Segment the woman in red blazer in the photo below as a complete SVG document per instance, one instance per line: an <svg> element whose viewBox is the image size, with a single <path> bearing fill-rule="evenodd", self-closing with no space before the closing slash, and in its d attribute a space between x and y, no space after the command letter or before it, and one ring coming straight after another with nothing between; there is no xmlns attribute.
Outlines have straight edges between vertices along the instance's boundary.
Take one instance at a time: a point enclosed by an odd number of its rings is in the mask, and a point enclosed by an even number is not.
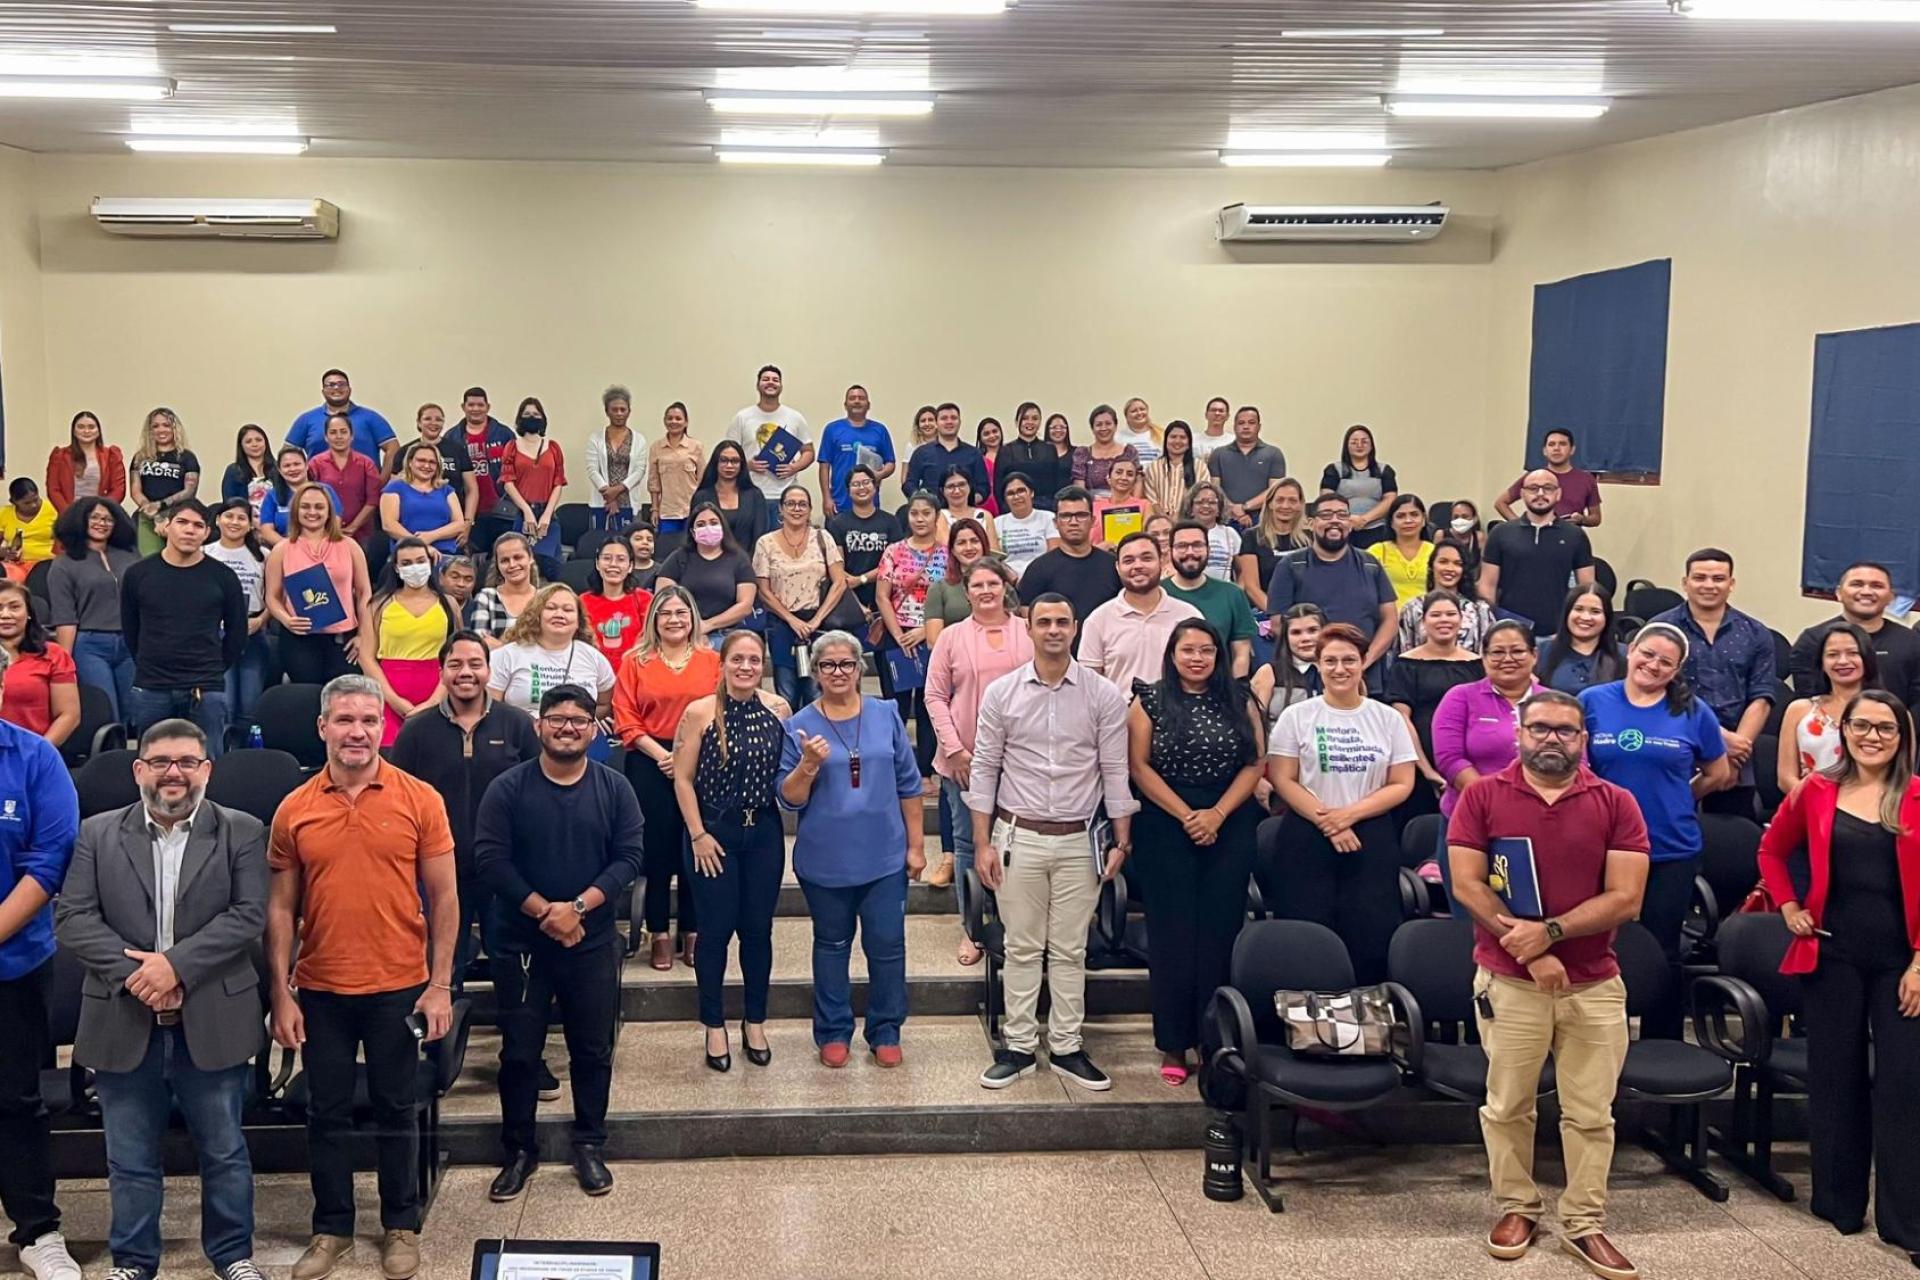
<svg viewBox="0 0 1920 1280"><path fill-rule="evenodd" d="M1810 775L1786 801L1765 834L1759 852L1760 873L1793 935L1781 972L1802 975L1809 1056L1809 1096L1814 1212L1846 1235L1864 1228L1872 1166L1877 1232L1920 1264L1920 1024L1920 780L1915 780L1915 725L1906 707L1890 693L1873 689L1856 695L1842 712L1841 759L1830 771ZM1805 904L1798 903L1787 867L1788 856L1803 844L1808 851L1812 877Z"/></svg>
<svg viewBox="0 0 1920 1280"><path fill-rule="evenodd" d="M55 448L49 456L46 477L46 496L57 512L63 512L80 496L96 494L118 504L123 503L127 494L127 477L121 449L105 442L100 421L92 412L81 411L70 422L70 445ZM93 486L89 494L76 494L76 481L83 477L89 479Z"/></svg>

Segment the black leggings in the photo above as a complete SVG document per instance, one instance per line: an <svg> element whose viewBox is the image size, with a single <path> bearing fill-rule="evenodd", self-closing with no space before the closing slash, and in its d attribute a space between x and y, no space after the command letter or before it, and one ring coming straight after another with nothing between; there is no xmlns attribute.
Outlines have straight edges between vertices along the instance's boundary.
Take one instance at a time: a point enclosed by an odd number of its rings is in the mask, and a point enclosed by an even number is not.
<svg viewBox="0 0 1920 1280"><path fill-rule="evenodd" d="M280 642L281 663L289 681L294 683L324 685L338 676L357 673L357 669L346 658L344 645L350 634L317 634L299 635L283 631Z"/></svg>
<svg viewBox="0 0 1920 1280"><path fill-rule="evenodd" d="M1390 817L1384 815L1366 820L1352 829L1362 845L1355 853L1339 853L1311 822L1292 813L1261 823L1259 879L1268 910L1278 918L1314 921L1335 930L1347 946L1358 983L1365 985L1386 980L1388 946L1402 919L1398 877L1401 857Z"/></svg>
<svg viewBox="0 0 1920 1280"><path fill-rule="evenodd" d="M726 816L706 815L706 829L724 850L719 877L703 876L694 865L690 846L683 854L683 884L689 884L705 925L696 954L696 972L699 990L700 1021L707 1027L724 1027L724 989L730 939L739 938L739 962L743 980L745 1021L756 1024L766 1021L773 950L772 927L785 867L785 838L779 810L771 807L755 812L752 826L744 825L739 811Z"/></svg>
<svg viewBox="0 0 1920 1280"><path fill-rule="evenodd" d="M678 876L677 915L681 935L696 931L696 913L688 878L682 870L682 848L686 831L672 781L646 753L630 747L625 755L625 768L642 812L644 832L644 925L650 933L659 934L668 930L674 876Z"/></svg>

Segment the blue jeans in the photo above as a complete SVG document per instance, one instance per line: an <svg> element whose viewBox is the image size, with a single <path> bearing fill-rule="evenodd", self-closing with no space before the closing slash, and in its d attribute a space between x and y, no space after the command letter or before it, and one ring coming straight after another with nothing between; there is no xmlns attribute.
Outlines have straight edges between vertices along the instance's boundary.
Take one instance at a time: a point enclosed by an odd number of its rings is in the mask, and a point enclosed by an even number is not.
<svg viewBox="0 0 1920 1280"><path fill-rule="evenodd" d="M274 660L265 628L250 636L240 660L227 674L225 690L231 717L244 724L265 688Z"/></svg>
<svg viewBox="0 0 1920 1280"><path fill-rule="evenodd" d="M951 843L954 860L954 889L957 905L965 873L973 869L975 860L972 814L966 803L964 790L952 779L943 777L941 781L942 802L951 826Z"/></svg>
<svg viewBox="0 0 1920 1280"><path fill-rule="evenodd" d="M907 1007L905 916L907 879L905 868L862 886L830 887L800 880L813 922L812 972L814 995L814 1037L817 1046L850 1042L856 1027L850 997L849 961L857 922L869 972L868 1004L865 1036L869 1046L898 1045Z"/></svg>
<svg viewBox="0 0 1920 1280"><path fill-rule="evenodd" d="M537 558L542 556L557 560L561 543L561 532L557 519L548 526L547 534L534 543L534 553ZM548 503L531 503L536 518L546 515ZM527 534L525 517L516 516L513 527L516 531Z"/></svg>
<svg viewBox="0 0 1920 1280"><path fill-rule="evenodd" d="M591 525L593 529L617 533L623 532L630 527L636 517L632 508L628 507L611 510L604 507L591 508Z"/></svg>
<svg viewBox="0 0 1920 1280"><path fill-rule="evenodd" d="M686 531L689 522L687 518L663 518L657 521L657 533L662 535L675 534L680 534Z"/></svg>
<svg viewBox="0 0 1920 1280"><path fill-rule="evenodd" d="M119 631L79 631L76 636L73 655L80 683L106 690L112 701L116 718L124 721L129 717L134 676L134 662Z"/></svg>
<svg viewBox="0 0 1920 1280"><path fill-rule="evenodd" d="M192 1138L201 1178L201 1247L216 1269L253 1256L254 1194L250 1156L242 1130L242 1113L249 1068L245 1063L213 1072L193 1066L181 1027L155 1027L143 1062L131 1072L95 1072L105 1136L111 1210L109 1246L115 1268L136 1268L151 1275L161 1264L162 1150L171 1111L177 1105Z"/></svg>
<svg viewBox="0 0 1920 1280"><path fill-rule="evenodd" d="M766 616L766 643L773 670L775 692L792 707L799 708L812 700L813 680L799 675L797 653L798 642L791 626L769 610Z"/></svg>
<svg viewBox="0 0 1920 1280"><path fill-rule="evenodd" d="M207 737L209 758L217 758L221 754L224 735L229 722L227 695L224 689L146 689L135 686L131 692L130 710L126 718L135 738L148 727L162 720L175 717L187 719L196 724Z"/></svg>

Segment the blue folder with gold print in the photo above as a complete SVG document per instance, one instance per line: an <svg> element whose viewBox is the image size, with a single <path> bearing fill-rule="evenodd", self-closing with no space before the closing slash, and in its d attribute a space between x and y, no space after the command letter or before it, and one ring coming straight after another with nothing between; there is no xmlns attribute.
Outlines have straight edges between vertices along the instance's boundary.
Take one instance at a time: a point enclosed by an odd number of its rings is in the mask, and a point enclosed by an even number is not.
<svg viewBox="0 0 1920 1280"><path fill-rule="evenodd" d="M796 435L782 427L774 427L768 435L756 457L771 469L792 463L800 456L805 446Z"/></svg>
<svg viewBox="0 0 1920 1280"><path fill-rule="evenodd" d="M284 585L287 600L296 614L309 620L312 632L317 633L346 621L347 614L331 579L324 566L316 564L285 576Z"/></svg>
<svg viewBox="0 0 1920 1280"><path fill-rule="evenodd" d="M1539 920L1546 916L1540 888L1532 840L1524 837L1495 837L1490 842L1488 884L1505 903L1508 914L1520 919Z"/></svg>

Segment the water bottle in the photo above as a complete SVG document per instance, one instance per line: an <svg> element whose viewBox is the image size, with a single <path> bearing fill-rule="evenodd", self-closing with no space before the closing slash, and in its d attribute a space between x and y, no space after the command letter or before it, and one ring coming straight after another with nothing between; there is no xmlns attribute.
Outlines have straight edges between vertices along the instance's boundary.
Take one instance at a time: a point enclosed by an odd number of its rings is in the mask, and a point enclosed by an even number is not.
<svg viewBox="0 0 1920 1280"><path fill-rule="evenodd" d="M1227 1112L1215 1111L1208 1122L1203 1141L1204 1161L1203 1192L1208 1199L1223 1202L1239 1201L1244 1193L1242 1177L1242 1141L1235 1119Z"/></svg>
<svg viewBox="0 0 1920 1280"><path fill-rule="evenodd" d="M251 749L260 749L264 747L264 738L259 724L253 724L250 729L247 742L247 746Z"/></svg>

